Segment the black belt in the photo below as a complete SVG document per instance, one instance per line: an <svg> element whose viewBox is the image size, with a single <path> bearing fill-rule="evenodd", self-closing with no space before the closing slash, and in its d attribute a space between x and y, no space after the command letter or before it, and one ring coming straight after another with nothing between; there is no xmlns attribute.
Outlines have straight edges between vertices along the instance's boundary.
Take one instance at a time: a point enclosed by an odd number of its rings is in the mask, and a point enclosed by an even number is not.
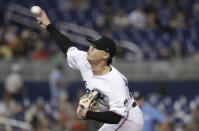
<svg viewBox="0 0 199 131"><path fill-rule="evenodd" d="M133 102L132 106L133 108L137 106L137 103L135 102Z"/></svg>

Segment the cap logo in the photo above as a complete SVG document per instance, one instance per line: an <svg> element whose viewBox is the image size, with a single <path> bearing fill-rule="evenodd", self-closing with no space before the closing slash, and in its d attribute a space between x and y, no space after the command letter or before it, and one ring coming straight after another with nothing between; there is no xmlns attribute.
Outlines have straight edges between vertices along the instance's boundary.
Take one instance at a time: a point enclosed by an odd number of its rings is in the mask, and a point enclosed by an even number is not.
<svg viewBox="0 0 199 131"><path fill-rule="evenodd" d="M106 51L110 52L110 49L109 48L105 48Z"/></svg>

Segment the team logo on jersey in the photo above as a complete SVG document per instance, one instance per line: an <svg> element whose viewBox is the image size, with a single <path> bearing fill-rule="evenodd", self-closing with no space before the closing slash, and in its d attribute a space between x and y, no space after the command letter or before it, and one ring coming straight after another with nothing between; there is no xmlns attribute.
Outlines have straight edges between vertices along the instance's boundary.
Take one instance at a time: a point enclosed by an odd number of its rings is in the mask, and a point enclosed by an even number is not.
<svg viewBox="0 0 199 131"><path fill-rule="evenodd" d="M127 106L128 100L126 99L125 98L124 105Z"/></svg>
<svg viewBox="0 0 199 131"><path fill-rule="evenodd" d="M127 79L123 78L124 82L125 82L125 86L129 87L128 86L128 82Z"/></svg>

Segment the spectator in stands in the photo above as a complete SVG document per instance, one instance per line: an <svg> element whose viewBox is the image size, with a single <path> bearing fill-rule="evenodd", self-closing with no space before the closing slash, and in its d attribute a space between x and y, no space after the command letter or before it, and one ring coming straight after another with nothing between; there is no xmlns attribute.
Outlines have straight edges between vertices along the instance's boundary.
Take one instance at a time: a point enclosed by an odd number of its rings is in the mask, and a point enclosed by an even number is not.
<svg viewBox="0 0 199 131"><path fill-rule="evenodd" d="M23 49L22 56L20 57L26 58L28 57L30 53L34 51L35 44L35 40L36 42L37 40L36 38L38 37L37 33L27 28L23 29L19 36L21 39L20 43ZM45 42L48 43L50 42L46 40L45 38L46 38L47 37L43 37L42 41L43 40L44 42L44 38L45 40ZM41 35L43 36L45 35Z"/></svg>
<svg viewBox="0 0 199 131"><path fill-rule="evenodd" d="M54 64L59 63L63 62L64 58L64 55L61 53L60 52L56 45L55 44L51 44L53 45L50 45L50 53L51 51L50 56L51 54L51 59L52 63L56 63Z"/></svg>
<svg viewBox="0 0 199 131"><path fill-rule="evenodd" d="M171 55L171 59L174 60L185 58L186 54L184 50L180 41L178 40L173 40L172 43Z"/></svg>
<svg viewBox="0 0 199 131"><path fill-rule="evenodd" d="M145 12L149 12L154 11L154 8L155 10L157 5L158 7L159 1L160 0L143 0L142 5L143 9L144 7Z"/></svg>
<svg viewBox="0 0 199 131"><path fill-rule="evenodd" d="M49 120L46 115L44 111L44 100L42 98L38 98L35 104L32 105L25 113L25 121L30 123L34 130L37 131L44 131L50 129L50 126L53 126L49 124Z"/></svg>
<svg viewBox="0 0 199 131"><path fill-rule="evenodd" d="M12 65L11 68L11 73L6 77L5 82L5 88L6 94L10 97L14 99L18 99L18 100L22 98L24 93L23 88L24 90L24 83L21 73L22 70L20 65L16 63Z"/></svg>
<svg viewBox="0 0 199 131"><path fill-rule="evenodd" d="M71 0L72 7L70 8L82 10L88 9L89 5L89 1L87 0L81 1L83 0Z"/></svg>
<svg viewBox="0 0 199 131"><path fill-rule="evenodd" d="M163 114L154 107L145 102L144 97L140 92L136 91L133 94L134 99L135 97L136 102L141 109L143 113L144 117L144 124L143 131L153 131L154 129L154 125L156 121L160 123L160 126L158 131L167 131L169 125L167 120Z"/></svg>
<svg viewBox="0 0 199 131"><path fill-rule="evenodd" d="M19 115L23 113L23 109L21 105L17 103L14 99L10 99L8 96L4 96L3 100L1 101L0 102L0 118L7 119L7 118L10 119L14 119L21 120L19 116ZM5 125L1 123L0 124L0 131L11 131L15 130L8 124L11 122L6 122L6 124ZM1 121L3 121L2 119Z"/></svg>
<svg viewBox="0 0 199 131"><path fill-rule="evenodd" d="M199 0L196 0L193 6L192 11L193 9L193 14L195 22L199 22Z"/></svg>
<svg viewBox="0 0 199 131"><path fill-rule="evenodd" d="M199 129L199 124L198 126L199 120L199 106L196 106L196 107L192 109L191 114L191 120L190 124L192 131L198 131Z"/></svg>
<svg viewBox="0 0 199 131"><path fill-rule="evenodd" d="M15 25L7 25L9 26L5 26L2 30L1 39L1 43L3 44L10 45L15 38L17 33L17 26Z"/></svg>
<svg viewBox="0 0 199 131"><path fill-rule="evenodd" d="M49 80L49 83L51 95L51 100L57 101L61 93L67 93L66 90L65 75L64 77L63 70L64 68L62 64L57 64L56 66L51 72Z"/></svg>
<svg viewBox="0 0 199 131"><path fill-rule="evenodd" d="M4 28L0 37L0 43L2 43L1 54L3 54L3 57L9 59L13 58L17 58L21 57L19 58L26 56L28 51L24 43L25 43L24 38L23 40L21 35L17 35L19 34L18 32L19 28L15 27L17 26L9 25L9 26Z"/></svg>
<svg viewBox="0 0 199 131"><path fill-rule="evenodd" d="M102 32L106 33L105 34L112 32L113 24L113 15L112 10L113 6L112 1L108 0L105 0L104 5L102 11L102 13L99 12L94 15L93 16L96 21L97 25L102 28Z"/></svg>
<svg viewBox="0 0 199 131"><path fill-rule="evenodd" d="M176 7L178 10L185 10L188 3L187 2L189 1L185 0L174 0L174 1L173 5L174 3ZM198 0L196 0L196 1L197 1Z"/></svg>
<svg viewBox="0 0 199 131"><path fill-rule="evenodd" d="M36 44L35 51L32 56L33 61L34 60L41 59L48 59L50 57L49 54L45 49L44 43L41 41L37 41Z"/></svg>
<svg viewBox="0 0 199 131"><path fill-rule="evenodd" d="M179 11L174 15L176 16L172 16L170 20L169 24L171 28L182 29L186 28L188 25L188 20L186 15L185 12L181 11Z"/></svg>
<svg viewBox="0 0 199 131"><path fill-rule="evenodd" d="M135 10L134 10L130 13L128 18L129 20L129 24L133 26L134 28L138 28L142 29L142 28L146 27L146 16L145 12L144 12L142 7L138 6L137 6Z"/></svg>
<svg viewBox="0 0 199 131"><path fill-rule="evenodd" d="M0 48L0 58L6 59L9 60L13 58L13 55L11 50L9 46L5 45L1 45Z"/></svg>
<svg viewBox="0 0 199 131"><path fill-rule="evenodd" d="M158 11L152 11L147 14L147 18L146 23L148 28L153 29L158 27L158 22L159 18L157 12Z"/></svg>
<svg viewBox="0 0 199 131"><path fill-rule="evenodd" d="M170 57L168 48L167 48L163 46L159 48L159 59L162 60L169 60Z"/></svg>
<svg viewBox="0 0 199 131"><path fill-rule="evenodd" d="M0 117L6 117L6 116L7 112L6 114L7 110L5 103L0 101Z"/></svg>
<svg viewBox="0 0 199 131"><path fill-rule="evenodd" d="M172 12L172 8L170 3L167 1L166 3L165 1L163 6L159 11L159 19L160 17L159 26L164 30L162 31L168 32L172 31L172 29L169 24L170 22L170 20L172 16L174 13Z"/></svg>
<svg viewBox="0 0 199 131"><path fill-rule="evenodd" d="M57 9L61 11L62 13L65 12L69 12L67 11L71 8L72 4L73 1L71 0L66 0L68 1L64 0L58 0L57 3ZM65 15L64 14L64 16L65 16Z"/></svg>
<svg viewBox="0 0 199 131"><path fill-rule="evenodd" d="M57 122L58 123L56 128L59 127L59 128L63 128L62 130L66 129L71 130L73 126L73 122L76 114L75 113L74 105L70 102L67 94L63 92L61 92L58 99L57 108L58 108L57 111L56 115L54 115L54 118Z"/></svg>
<svg viewBox="0 0 199 131"><path fill-rule="evenodd" d="M26 56L26 51L27 51L25 46L24 43L24 42L20 36L16 36L15 38L10 45L11 51L12 49L13 57L16 58L21 58Z"/></svg>
<svg viewBox="0 0 199 131"><path fill-rule="evenodd" d="M123 28L127 26L128 26L128 18L126 14L122 8L120 9L116 12L116 13L113 18L113 23L116 28L117 28L120 27L118 28Z"/></svg>
<svg viewBox="0 0 199 131"><path fill-rule="evenodd" d="M73 125L72 130L73 131L88 131L88 127L87 127L86 123L82 122L78 120L76 120Z"/></svg>

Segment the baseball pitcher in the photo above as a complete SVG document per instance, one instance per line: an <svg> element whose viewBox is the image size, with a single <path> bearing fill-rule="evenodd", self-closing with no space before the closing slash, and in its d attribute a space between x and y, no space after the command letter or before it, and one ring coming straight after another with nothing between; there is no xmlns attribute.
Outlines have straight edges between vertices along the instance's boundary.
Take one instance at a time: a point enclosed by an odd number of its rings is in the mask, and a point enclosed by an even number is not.
<svg viewBox="0 0 199 131"><path fill-rule="evenodd" d="M124 75L119 72L116 68L111 65L112 59L116 52L116 45L114 41L109 37L103 36L95 40L87 39L91 44L90 49L86 52L80 50L76 48L74 43L66 36L60 33L51 23L45 12L42 10L37 20L41 27L47 29L52 36L63 53L67 55L67 60L70 67L74 69L78 69L81 73L84 82L86 86L87 93L80 98L79 105L77 109L77 114L79 119L83 120L87 120L91 119L99 122L103 122L105 124L98 131L141 131L143 124L143 117L142 113L140 109L137 105L133 97L130 95L128 87L128 82Z"/></svg>

